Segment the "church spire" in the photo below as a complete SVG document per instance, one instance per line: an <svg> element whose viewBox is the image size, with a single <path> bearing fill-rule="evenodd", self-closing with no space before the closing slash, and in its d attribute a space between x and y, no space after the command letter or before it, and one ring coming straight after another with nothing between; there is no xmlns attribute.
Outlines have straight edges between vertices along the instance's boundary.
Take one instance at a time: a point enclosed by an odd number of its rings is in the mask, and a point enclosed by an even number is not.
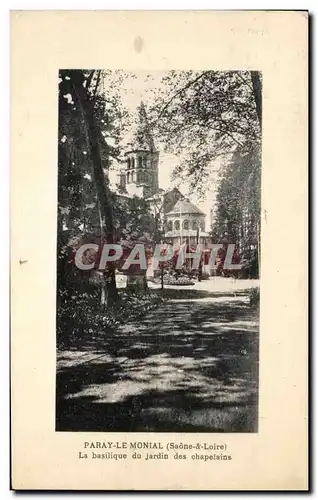
<svg viewBox="0 0 318 500"><path fill-rule="evenodd" d="M142 100L139 106L138 105L137 111L136 128L132 143L133 148L137 150L155 151L155 147L152 133L147 114L145 105Z"/></svg>
<svg viewBox="0 0 318 500"><path fill-rule="evenodd" d="M127 190L128 194L146 198L152 196L158 192L158 175L159 151L156 151L150 124L149 123L145 106L142 100L136 111L135 129L132 134L133 140L128 146L125 156L126 158L125 162L126 166L125 171L121 177L121 184L123 188Z"/></svg>

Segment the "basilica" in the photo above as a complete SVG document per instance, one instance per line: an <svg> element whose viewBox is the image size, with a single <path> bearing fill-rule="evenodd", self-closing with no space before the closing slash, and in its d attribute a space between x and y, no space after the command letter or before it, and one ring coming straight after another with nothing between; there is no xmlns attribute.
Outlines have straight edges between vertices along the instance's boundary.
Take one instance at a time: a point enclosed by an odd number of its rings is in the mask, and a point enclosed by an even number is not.
<svg viewBox="0 0 318 500"><path fill-rule="evenodd" d="M199 243L206 247L212 240L206 229L206 214L194 205L176 188L166 191L160 188L158 178L159 152L156 148L147 117L145 106L142 101L137 111L136 127L133 132L132 139L127 145L125 153L119 168L116 190L119 196L123 198L137 196L149 201L153 215L160 218L163 224L165 241L175 246L179 246L183 243L187 243L192 246Z"/></svg>

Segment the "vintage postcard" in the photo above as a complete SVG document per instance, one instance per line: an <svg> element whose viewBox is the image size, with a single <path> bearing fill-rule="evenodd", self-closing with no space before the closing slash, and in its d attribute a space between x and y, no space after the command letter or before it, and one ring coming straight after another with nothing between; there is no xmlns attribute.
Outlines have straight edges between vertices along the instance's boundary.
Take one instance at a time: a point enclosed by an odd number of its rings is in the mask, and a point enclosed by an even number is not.
<svg viewBox="0 0 318 500"><path fill-rule="evenodd" d="M306 264L308 16L306 12L211 12L33 12L19 11L11 13L12 261L12 389L12 488L18 490L304 490L308 489Z"/></svg>

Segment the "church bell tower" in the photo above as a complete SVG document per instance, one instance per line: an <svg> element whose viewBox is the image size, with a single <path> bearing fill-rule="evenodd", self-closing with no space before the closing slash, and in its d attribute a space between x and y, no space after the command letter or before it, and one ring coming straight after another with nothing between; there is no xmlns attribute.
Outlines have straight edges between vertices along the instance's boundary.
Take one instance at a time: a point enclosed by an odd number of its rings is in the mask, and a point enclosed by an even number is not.
<svg viewBox="0 0 318 500"><path fill-rule="evenodd" d="M158 192L158 174L159 152L156 151L152 134L148 120L146 111L143 101L137 109L137 114L136 127L132 141L129 145L125 154L124 167L120 174L120 187L125 188L129 195L135 195L143 198L147 198L152 196Z"/></svg>

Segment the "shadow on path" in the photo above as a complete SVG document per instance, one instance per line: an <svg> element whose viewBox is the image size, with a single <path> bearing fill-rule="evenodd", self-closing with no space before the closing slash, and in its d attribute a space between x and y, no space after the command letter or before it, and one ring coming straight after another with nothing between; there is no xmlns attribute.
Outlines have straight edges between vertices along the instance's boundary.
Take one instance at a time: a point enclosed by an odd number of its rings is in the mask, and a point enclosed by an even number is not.
<svg viewBox="0 0 318 500"><path fill-rule="evenodd" d="M202 295L202 291L188 290L172 290L170 294L174 298L139 321L129 323L119 330L85 346L81 350L60 352L58 357L56 413L56 429L60 431L127 431L136 432L147 431L170 432L257 432L258 380L258 313L249 306L243 293L213 294Z"/></svg>

